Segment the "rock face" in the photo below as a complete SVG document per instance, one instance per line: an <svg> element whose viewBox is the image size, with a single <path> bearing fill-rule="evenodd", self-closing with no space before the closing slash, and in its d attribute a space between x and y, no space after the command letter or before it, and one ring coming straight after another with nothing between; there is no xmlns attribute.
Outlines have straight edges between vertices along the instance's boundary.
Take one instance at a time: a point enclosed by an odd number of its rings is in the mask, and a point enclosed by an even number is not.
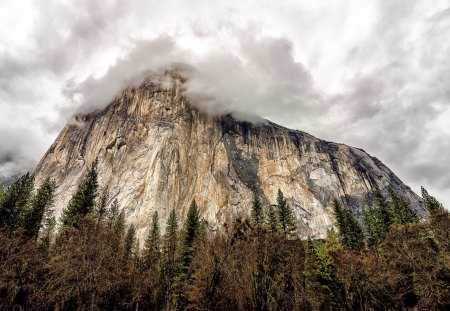
<svg viewBox="0 0 450 311"><path fill-rule="evenodd" d="M127 222L135 224L140 242L145 239L153 211L158 211L163 226L172 208L181 216L185 215L192 199L196 200L203 216L212 225L219 225L235 214L248 214L251 208L252 189L256 189L265 205L274 204L278 188L283 191L297 218L299 232L301 236L323 237L334 224L331 205L333 198L339 198L358 217L370 191L376 186L386 192L390 185L421 212L421 199L399 180L383 163L359 149L318 139L306 133L285 128L267 121L255 124L237 121L231 116L210 117L190 105L188 99L184 96L182 78L176 76L170 86L148 81L136 88L127 89L107 107L101 111L75 117L75 122L67 124L34 171L38 183L48 176L56 179L58 185L55 210L57 217L61 214L83 175L97 156L99 160L99 183L103 186L108 186L112 200L116 198L125 210Z"/></svg>

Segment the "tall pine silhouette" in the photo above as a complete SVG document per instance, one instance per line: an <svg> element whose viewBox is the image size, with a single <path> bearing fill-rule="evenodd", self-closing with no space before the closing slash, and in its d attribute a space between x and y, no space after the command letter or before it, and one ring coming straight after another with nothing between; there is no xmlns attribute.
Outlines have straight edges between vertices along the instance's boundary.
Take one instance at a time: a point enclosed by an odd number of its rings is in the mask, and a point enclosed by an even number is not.
<svg viewBox="0 0 450 311"><path fill-rule="evenodd" d="M67 207L64 211L62 217L62 224L65 226L79 227L82 217L94 211L95 203L99 186L97 178L97 169L98 161L96 158L94 162L88 171L85 177L82 181L77 190L71 199Z"/></svg>
<svg viewBox="0 0 450 311"><path fill-rule="evenodd" d="M355 217L348 211L344 208L340 202L335 199L333 203L334 213L339 231L339 235L341 239L343 245L347 248L353 250L361 250L364 245L364 234L361 226Z"/></svg>

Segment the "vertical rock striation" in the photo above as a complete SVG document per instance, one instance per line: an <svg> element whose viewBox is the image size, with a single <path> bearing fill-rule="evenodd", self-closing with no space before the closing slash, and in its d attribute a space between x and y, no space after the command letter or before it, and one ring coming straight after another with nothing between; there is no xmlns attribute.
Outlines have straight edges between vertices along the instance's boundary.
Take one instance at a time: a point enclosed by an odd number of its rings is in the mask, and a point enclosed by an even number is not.
<svg viewBox="0 0 450 311"><path fill-rule="evenodd" d="M121 95L102 111L74 117L74 122L67 124L35 169L37 183L47 176L55 178L59 187L56 194L56 215L60 215L89 165L98 157L99 161L99 181L102 186L108 186L112 199L116 198L125 209L127 222L135 224L139 237L142 242L149 228L152 212L156 210L164 222L173 207L179 215L185 215L192 199L196 200L204 217L212 224L220 224L228 218L240 213L248 214L251 207L252 189L256 189L265 205L275 204L277 190L281 189L296 214L300 235L322 237L333 226L332 205L333 198L340 198L355 215L360 215L369 193L375 186L387 192L387 187L392 187L409 201L422 213L421 199L399 180L383 163L359 149L318 139L304 132L291 130L263 120L259 123L240 122L229 115L215 117L209 116L190 105L183 91L183 79L176 75L169 87L149 80L138 87L124 90Z"/></svg>

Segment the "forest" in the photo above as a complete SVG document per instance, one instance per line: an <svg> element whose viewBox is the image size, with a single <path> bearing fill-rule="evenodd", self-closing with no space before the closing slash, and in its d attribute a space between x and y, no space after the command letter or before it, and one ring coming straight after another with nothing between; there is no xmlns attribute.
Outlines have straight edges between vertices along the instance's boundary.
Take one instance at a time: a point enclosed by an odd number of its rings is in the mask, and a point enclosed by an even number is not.
<svg viewBox="0 0 450 311"><path fill-rule="evenodd" d="M0 184L0 310L297 310L450 310L450 215L438 201L423 188L422 194L426 215L421 218L401 195L392 190L387 195L375 188L361 218L356 218L337 198L333 203L337 231L329 231L326 239L299 239L293 212L282 192L278 190L277 205L264 206L255 191L249 215L239 215L217 228L210 226L201 216L201 208L193 201L184 220L173 209L168 219L159 219L157 212L153 214L148 236L139 248L134 226L126 224L123 210L118 201L109 199L108 189L98 183L96 161L83 178L60 219L56 219L52 209L56 184L49 177L35 190L33 175L26 174L7 187Z"/></svg>

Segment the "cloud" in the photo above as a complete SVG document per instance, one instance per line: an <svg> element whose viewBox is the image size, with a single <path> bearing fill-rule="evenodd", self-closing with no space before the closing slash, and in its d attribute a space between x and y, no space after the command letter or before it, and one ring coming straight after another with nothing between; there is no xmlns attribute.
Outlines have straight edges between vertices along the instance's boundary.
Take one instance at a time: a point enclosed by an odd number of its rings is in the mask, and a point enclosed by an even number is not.
<svg viewBox="0 0 450 311"><path fill-rule="evenodd" d="M142 0L74 1L24 1L22 8L12 4L0 4L0 12L11 12L0 16L0 50L0 176L10 175L33 167L71 115L79 110L85 112L103 107L111 101L124 86L137 83L149 74L180 62L190 67L187 91L195 104L213 114L231 112L255 121L255 116L265 117L286 126L303 130L322 138L361 147L384 162L416 191L422 183L450 206L450 165L447 159L450 154L448 118L450 114L450 66L447 59L450 54L450 9L447 0L431 2L425 1L389 0L287 1L276 5L270 1L222 1L206 4L202 1L167 1L163 3Z"/></svg>

